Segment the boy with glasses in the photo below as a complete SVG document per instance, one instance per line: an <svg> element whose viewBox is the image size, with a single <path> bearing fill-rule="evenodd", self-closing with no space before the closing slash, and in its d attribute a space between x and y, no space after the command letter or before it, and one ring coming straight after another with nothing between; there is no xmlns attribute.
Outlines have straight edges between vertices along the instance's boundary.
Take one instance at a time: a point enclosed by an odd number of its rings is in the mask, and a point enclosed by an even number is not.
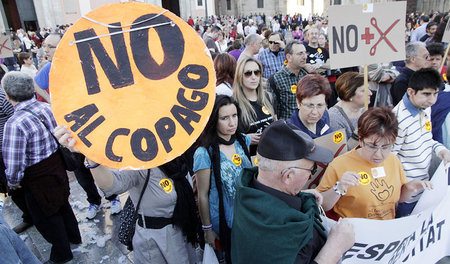
<svg viewBox="0 0 450 264"><path fill-rule="evenodd" d="M399 131L392 151L400 160L406 175L409 181L416 180L429 180L428 170L431 162L432 154L433 150L438 157L446 163L450 161L450 151L446 149L443 145L432 139L431 106L435 104L439 90L442 86L442 78L436 70L429 68L418 70L412 74L407 90L399 104L393 110L399 122ZM406 216L410 214L414 208L422 192L420 192L404 203L399 203L397 208L396 217Z"/></svg>

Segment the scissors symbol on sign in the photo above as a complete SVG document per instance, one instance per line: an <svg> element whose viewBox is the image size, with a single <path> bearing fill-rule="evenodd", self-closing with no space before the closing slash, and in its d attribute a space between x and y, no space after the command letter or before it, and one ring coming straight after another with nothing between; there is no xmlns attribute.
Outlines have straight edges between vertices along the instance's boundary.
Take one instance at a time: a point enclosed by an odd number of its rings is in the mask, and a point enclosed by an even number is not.
<svg viewBox="0 0 450 264"><path fill-rule="evenodd" d="M4 44L0 44L0 55L3 48L4 48L8 50L12 50L10 48L6 47L6 44L8 40L7 38L3 43Z"/></svg>
<svg viewBox="0 0 450 264"><path fill-rule="evenodd" d="M390 48L396 52L398 52L397 51L390 41L386 38L386 36L392 29L400 20L401 19L398 19L384 32L381 31L377 24L377 22L376 18L372 17L370 21L372 26L374 26L377 31L379 32L380 36L380 37L370 50L370 55L373 56L374 56L376 52L376 48L379 43L383 40L387 43Z"/></svg>

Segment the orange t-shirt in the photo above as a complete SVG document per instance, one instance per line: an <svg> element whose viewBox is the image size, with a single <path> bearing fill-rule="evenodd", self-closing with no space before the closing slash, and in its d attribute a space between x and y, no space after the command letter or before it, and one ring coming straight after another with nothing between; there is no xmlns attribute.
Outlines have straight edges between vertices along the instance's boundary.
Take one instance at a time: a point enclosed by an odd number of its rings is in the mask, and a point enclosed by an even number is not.
<svg viewBox="0 0 450 264"><path fill-rule="evenodd" d="M374 165L363 159L358 152L354 149L336 158L330 163L317 189L320 193L331 189L346 171L353 171L361 175L365 179L359 186L352 186L347 189L347 193L338 200L333 209L340 217L355 218L366 218L371 219L386 220L395 218L395 206L399 199L402 185L408 182L399 159L394 155L390 153L387 159L380 165ZM373 176L382 175L384 170L385 176L375 178Z"/></svg>

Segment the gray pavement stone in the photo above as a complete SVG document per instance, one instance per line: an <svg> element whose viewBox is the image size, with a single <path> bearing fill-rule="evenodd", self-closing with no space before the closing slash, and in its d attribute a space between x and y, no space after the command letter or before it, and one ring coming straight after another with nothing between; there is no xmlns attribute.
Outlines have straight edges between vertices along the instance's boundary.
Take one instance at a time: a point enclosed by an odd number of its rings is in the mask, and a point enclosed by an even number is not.
<svg viewBox="0 0 450 264"><path fill-rule="evenodd" d="M102 198L102 205L101 209L93 220L86 219L86 215L89 206L85 192L78 183L72 173L69 174L71 193L69 199L76 217L79 223L79 227L82 238L82 244L78 245L71 245L72 250L74 257L69 263L110 263L129 264L133 263L133 253L127 250L126 247L119 242L117 237L120 215L111 215L109 210L110 202ZM40 261L44 262L49 259L51 246L40 234L34 226L19 235ZM21 212L8 196L6 197L3 212L4 218L11 227L13 227L22 222ZM123 206L129 194L124 194L119 197Z"/></svg>

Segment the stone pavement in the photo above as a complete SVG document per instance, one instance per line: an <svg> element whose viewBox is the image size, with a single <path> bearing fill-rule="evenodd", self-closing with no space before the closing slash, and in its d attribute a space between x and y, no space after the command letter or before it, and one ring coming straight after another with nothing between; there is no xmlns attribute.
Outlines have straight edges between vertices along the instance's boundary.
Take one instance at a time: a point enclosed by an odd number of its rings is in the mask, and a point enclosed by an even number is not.
<svg viewBox="0 0 450 264"><path fill-rule="evenodd" d="M71 193L69 201L78 220L82 239L82 245L71 245L74 257L70 263L109 263L128 264L133 263L133 253L127 250L125 246L120 243L117 238L119 221L120 215L110 215L110 202L102 198L102 207L95 218L91 220L86 219L86 215L89 205L86 194L74 177L73 173L69 173ZM51 245L47 242L33 226L20 235L27 245L40 261L44 262L49 259ZM21 212L15 205L9 197L6 197L3 213L5 219L12 228L22 221ZM119 197L123 206L127 198L128 194L124 194Z"/></svg>

